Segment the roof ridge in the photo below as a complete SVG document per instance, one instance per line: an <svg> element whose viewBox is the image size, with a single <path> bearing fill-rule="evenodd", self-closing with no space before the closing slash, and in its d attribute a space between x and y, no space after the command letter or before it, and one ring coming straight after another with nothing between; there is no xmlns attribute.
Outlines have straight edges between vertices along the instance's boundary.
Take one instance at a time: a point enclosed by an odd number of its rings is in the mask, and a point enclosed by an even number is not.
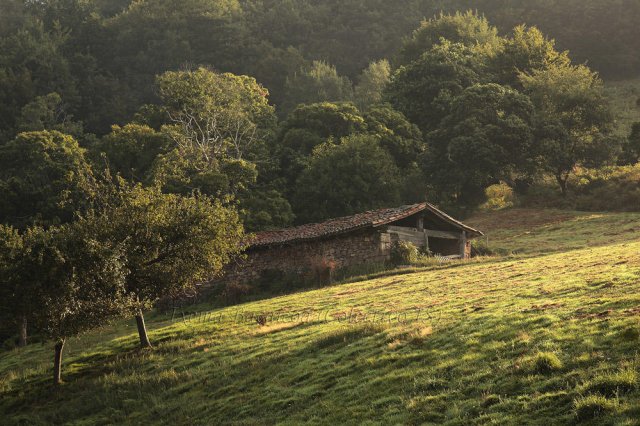
<svg viewBox="0 0 640 426"><path fill-rule="evenodd" d="M460 228L479 235L484 235L480 232L454 219L427 202L404 205L398 207L370 210L352 215L328 219L321 222L299 225L295 227L259 232L254 235L252 240L248 242L248 247L258 247L289 243L333 236L368 227L378 227L407 217L424 210L429 210L443 220Z"/></svg>

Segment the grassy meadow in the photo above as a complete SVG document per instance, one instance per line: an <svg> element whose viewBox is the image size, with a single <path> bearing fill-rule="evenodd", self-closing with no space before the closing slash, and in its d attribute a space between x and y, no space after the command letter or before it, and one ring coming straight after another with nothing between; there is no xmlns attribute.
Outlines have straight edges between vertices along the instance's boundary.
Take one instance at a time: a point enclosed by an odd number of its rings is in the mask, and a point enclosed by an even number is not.
<svg viewBox="0 0 640 426"><path fill-rule="evenodd" d="M487 232L489 247L505 255L484 258L323 288L222 309L194 307L198 315L149 315L148 324L155 349L138 351L134 321L122 322L68 342L64 358L63 385L56 393L49 384L53 352L50 344L36 344L0 353L0 417L5 424L300 424L502 424L640 424L640 214L603 214L514 209L476 216L468 222Z"/></svg>

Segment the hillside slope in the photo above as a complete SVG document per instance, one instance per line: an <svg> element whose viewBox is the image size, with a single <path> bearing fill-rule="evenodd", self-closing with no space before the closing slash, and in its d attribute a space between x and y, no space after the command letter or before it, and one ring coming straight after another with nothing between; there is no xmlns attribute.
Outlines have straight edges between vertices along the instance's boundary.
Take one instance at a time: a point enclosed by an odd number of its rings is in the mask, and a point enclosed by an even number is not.
<svg viewBox="0 0 640 426"><path fill-rule="evenodd" d="M0 354L0 411L10 423L135 424L296 424L303 422L327 424L395 423L502 424L552 424L590 421L594 424L637 424L640 417L640 354L640 252L640 214L604 215L599 218L584 214L513 210L471 220L487 227L491 245L529 248L525 256L484 260L325 288L185 317L156 316L149 323L155 350L137 352L134 323L121 323L69 342L65 366L66 383L57 395L49 389L50 346L37 344ZM267 325L257 325L255 315L266 315ZM555 231L566 238L549 239ZM576 237L575 229L588 234Z"/></svg>

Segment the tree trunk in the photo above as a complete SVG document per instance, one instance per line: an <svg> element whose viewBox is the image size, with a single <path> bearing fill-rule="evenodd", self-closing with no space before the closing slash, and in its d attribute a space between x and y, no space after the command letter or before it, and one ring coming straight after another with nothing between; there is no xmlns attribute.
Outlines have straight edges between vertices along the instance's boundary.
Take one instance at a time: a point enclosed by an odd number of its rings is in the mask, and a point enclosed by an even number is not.
<svg viewBox="0 0 640 426"><path fill-rule="evenodd" d="M563 197L567 195L567 186L568 176L565 177L560 174L559 173L556 177L558 183L561 189Z"/></svg>
<svg viewBox="0 0 640 426"><path fill-rule="evenodd" d="M26 315L22 315L19 326L19 338L18 345L19 347L23 347L27 345L27 319Z"/></svg>
<svg viewBox="0 0 640 426"><path fill-rule="evenodd" d="M61 381L62 354L65 342L64 338L56 342L55 346L54 367L54 373L53 382L54 386L60 385Z"/></svg>
<svg viewBox="0 0 640 426"><path fill-rule="evenodd" d="M139 334L140 344L142 348L151 348L152 346L150 342L148 337L144 319L143 313L141 309L139 309L136 315L136 320L138 332Z"/></svg>

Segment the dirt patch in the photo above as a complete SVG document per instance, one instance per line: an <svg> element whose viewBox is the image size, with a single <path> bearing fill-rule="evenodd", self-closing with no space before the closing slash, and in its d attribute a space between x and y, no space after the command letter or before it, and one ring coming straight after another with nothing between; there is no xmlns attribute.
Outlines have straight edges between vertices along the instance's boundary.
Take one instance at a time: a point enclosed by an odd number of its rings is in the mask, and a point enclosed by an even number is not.
<svg viewBox="0 0 640 426"><path fill-rule="evenodd" d="M605 320L609 318L613 312L614 311L610 309L608 310L597 313L587 313L580 311L576 311L575 316L575 318L579 319L600 320Z"/></svg>
<svg viewBox="0 0 640 426"><path fill-rule="evenodd" d="M628 316L633 316L640 315L640 306L637 307L629 309L623 311L623 315Z"/></svg>
<svg viewBox="0 0 640 426"><path fill-rule="evenodd" d="M557 309L565 306L564 304L560 303L552 303L548 304L538 305L533 305L530 307L522 310L522 312L539 312L553 309Z"/></svg>

